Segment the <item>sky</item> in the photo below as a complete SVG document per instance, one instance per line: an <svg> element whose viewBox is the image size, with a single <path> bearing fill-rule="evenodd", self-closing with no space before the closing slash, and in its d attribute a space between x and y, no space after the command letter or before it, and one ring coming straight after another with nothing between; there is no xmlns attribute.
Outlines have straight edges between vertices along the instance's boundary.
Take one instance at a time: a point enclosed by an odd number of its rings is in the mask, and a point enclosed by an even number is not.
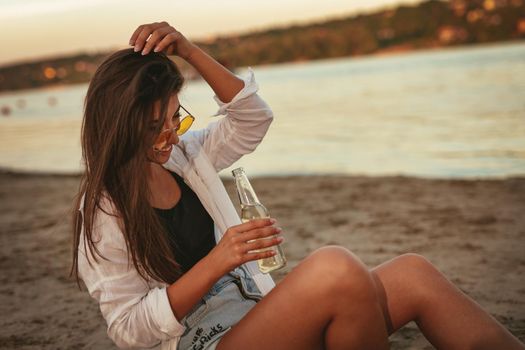
<svg viewBox="0 0 525 350"><path fill-rule="evenodd" d="M420 2L421 0L274 0L257 1L237 0L194 0L190 1L160 0L0 0L0 65L8 64L57 55L118 49L126 46L129 38L138 25L163 20L169 23L191 40L205 39L220 35L245 32L293 23L302 23L370 11L375 9Z"/></svg>

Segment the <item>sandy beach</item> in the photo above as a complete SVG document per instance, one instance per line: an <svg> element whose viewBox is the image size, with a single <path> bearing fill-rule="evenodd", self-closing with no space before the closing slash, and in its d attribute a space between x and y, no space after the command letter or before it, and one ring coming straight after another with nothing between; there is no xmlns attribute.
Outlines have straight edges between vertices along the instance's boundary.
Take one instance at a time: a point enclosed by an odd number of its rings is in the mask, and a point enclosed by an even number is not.
<svg viewBox="0 0 525 350"><path fill-rule="evenodd" d="M498 180L431 180L403 177L358 177L306 176L295 177L257 178L252 183L260 198L283 228L286 239L283 247L289 262L288 267L272 274L277 283L306 256L315 249L330 244L341 245L353 251L370 267L403 253L414 252L426 256L466 293L472 297L524 342L525 334L525 178ZM116 349L106 334L105 323L96 304L85 291L79 291L74 281L68 277L71 255L70 215L72 199L77 189L79 177L0 173L0 349ZM392 349L433 349L413 324L409 324L391 337ZM227 181L229 193L234 196L232 184Z"/></svg>

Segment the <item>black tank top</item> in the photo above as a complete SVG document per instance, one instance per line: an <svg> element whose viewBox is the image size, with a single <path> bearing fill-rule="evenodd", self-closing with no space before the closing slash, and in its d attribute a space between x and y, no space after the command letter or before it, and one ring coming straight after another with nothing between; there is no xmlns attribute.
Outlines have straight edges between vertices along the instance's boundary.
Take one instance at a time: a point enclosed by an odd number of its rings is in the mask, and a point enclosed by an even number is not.
<svg viewBox="0 0 525 350"><path fill-rule="evenodd" d="M214 230L214 223L211 217L205 209L197 196L178 174L171 172L178 184L181 190L181 196L179 202L173 207L169 209L154 208L169 237L169 241L175 256L175 260L180 264L184 273L190 269L200 260L210 252L215 245Z"/></svg>

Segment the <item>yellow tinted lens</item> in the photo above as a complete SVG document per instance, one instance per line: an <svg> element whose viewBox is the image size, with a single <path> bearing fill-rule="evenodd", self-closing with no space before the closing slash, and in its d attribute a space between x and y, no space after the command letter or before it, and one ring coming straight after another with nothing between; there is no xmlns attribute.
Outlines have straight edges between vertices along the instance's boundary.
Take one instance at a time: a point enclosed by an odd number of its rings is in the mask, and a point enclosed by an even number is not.
<svg viewBox="0 0 525 350"><path fill-rule="evenodd" d="M183 134L190 128L193 123L194 119L194 117L190 115L189 115L185 117L180 121L179 127L177 131L177 135L179 135L179 136Z"/></svg>

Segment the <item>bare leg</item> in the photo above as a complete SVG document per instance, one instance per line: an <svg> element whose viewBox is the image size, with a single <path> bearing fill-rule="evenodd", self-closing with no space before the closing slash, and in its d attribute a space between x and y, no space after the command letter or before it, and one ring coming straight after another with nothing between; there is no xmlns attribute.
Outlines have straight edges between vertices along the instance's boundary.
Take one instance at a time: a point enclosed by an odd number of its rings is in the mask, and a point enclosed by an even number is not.
<svg viewBox="0 0 525 350"><path fill-rule="evenodd" d="M296 267L237 324L222 338L218 346L218 350L236 349L285 349L289 350L298 349L388 349L387 333L382 312L375 290L375 284L368 269L352 254L342 247L329 246L318 249L307 257Z"/></svg>
<svg viewBox="0 0 525 350"><path fill-rule="evenodd" d="M414 319L425 336L437 349L525 349L525 347L500 324L471 299L463 293L450 282L426 259L414 254L406 254L385 263L372 270L373 275L378 287L378 293L381 297L384 311L389 329L390 334Z"/></svg>

